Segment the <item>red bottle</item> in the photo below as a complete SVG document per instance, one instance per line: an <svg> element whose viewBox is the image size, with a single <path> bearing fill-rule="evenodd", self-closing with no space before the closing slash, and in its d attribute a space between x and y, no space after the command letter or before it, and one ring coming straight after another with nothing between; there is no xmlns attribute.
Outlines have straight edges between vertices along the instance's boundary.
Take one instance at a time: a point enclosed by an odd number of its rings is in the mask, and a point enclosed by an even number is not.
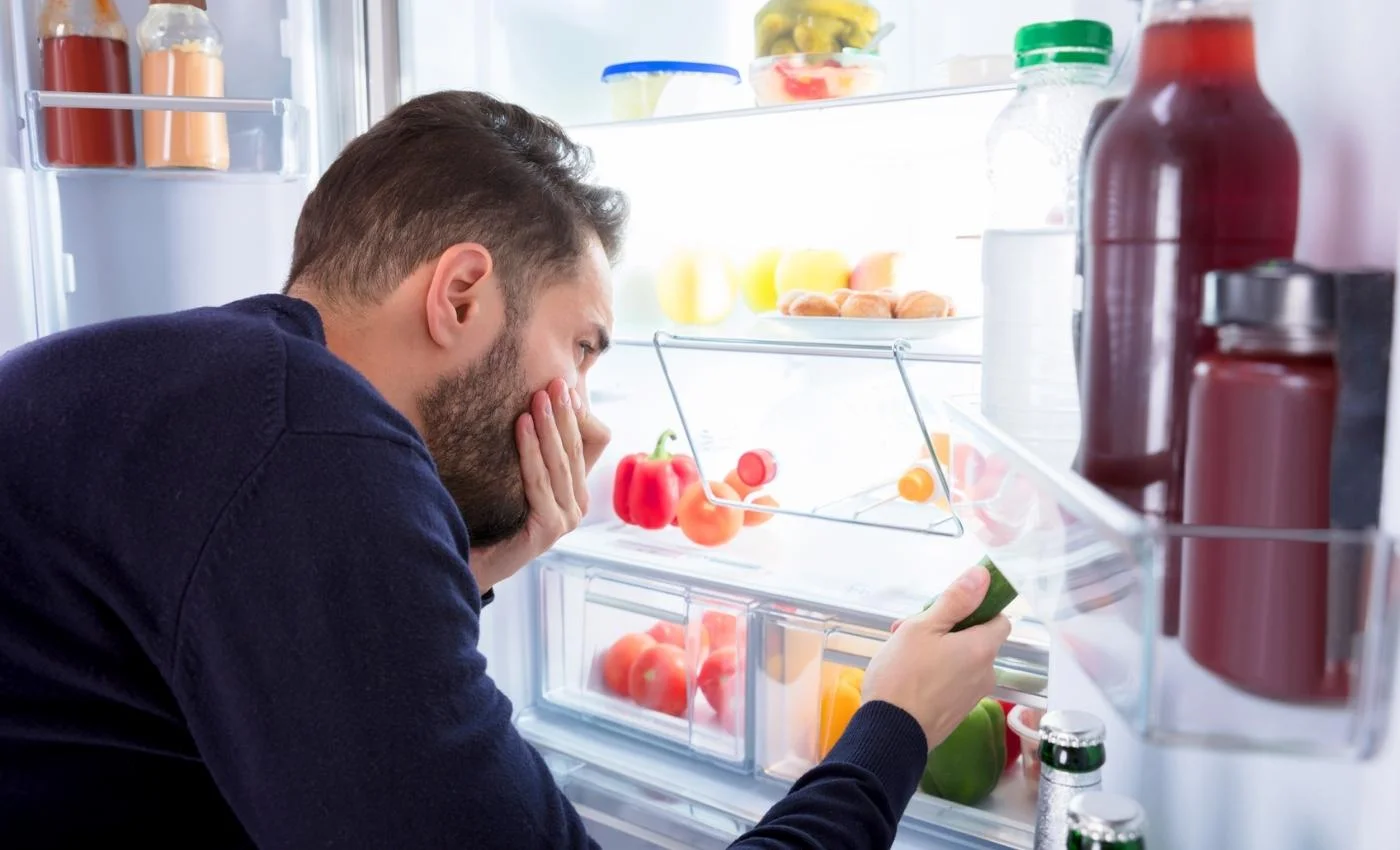
<svg viewBox="0 0 1400 850"><path fill-rule="evenodd" d="M1191 387L1184 490L1184 521L1189 525L1276 529L1326 529L1330 524L1330 478L1333 434L1339 385L1335 361L1334 278L1289 263L1206 276L1202 323L1218 329L1218 350L1198 358ZM1195 661L1249 692L1279 700L1309 702L1345 696L1326 685L1329 549L1326 543L1187 537L1182 550L1181 641Z"/></svg>
<svg viewBox="0 0 1400 850"><path fill-rule="evenodd" d="M1124 100L1106 121L1093 144L1086 180L1085 298L1081 347L1081 404L1083 424L1077 469L1083 476L1134 509L1175 523L1181 519L1187 400L1191 370L1198 353L1211 347L1211 335L1199 327L1202 276L1211 269L1242 268L1276 257L1291 256L1296 233L1299 163L1294 136L1261 91L1255 72L1253 28L1246 5L1237 0L1155 1L1143 36L1138 77ZM1176 634L1179 597L1179 550L1168 551L1161 617L1165 634Z"/></svg>
<svg viewBox="0 0 1400 850"><path fill-rule="evenodd" d="M112 0L87 0L83 2L48 0L40 12L41 66L44 90L66 92L131 94L132 88L127 31ZM64 108L45 108L44 113L45 155L49 165L75 167L131 167L135 164L134 119L131 111Z"/></svg>

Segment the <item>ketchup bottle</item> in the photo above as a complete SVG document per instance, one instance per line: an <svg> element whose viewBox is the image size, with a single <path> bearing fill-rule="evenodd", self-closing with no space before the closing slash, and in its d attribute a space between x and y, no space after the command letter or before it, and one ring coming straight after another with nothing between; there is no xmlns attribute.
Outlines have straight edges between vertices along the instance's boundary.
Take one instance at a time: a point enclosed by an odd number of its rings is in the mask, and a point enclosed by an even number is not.
<svg viewBox="0 0 1400 850"><path fill-rule="evenodd" d="M1080 389L1083 424L1077 466L1079 473L1133 509L1174 523L1181 520L1189 379L1196 355L1212 346L1212 335L1199 327L1202 276L1212 269L1239 268L1293 253L1297 218L1299 162L1295 141L1285 121L1264 96L1256 76L1253 27L1248 4L1232 0L1154 0L1142 40L1138 75L1126 98L1109 117L1095 139L1085 175L1087 206ZM1172 547L1166 554L1161 627L1168 636L1177 632L1180 585L1180 551Z"/></svg>
<svg viewBox="0 0 1400 850"><path fill-rule="evenodd" d="M1339 389L1336 354L1334 279L1299 265L1273 264L1245 272L1209 274L1206 278L1202 324L1218 329L1218 350L1201 355L1196 364L1191 387L1184 492L1184 521L1189 525L1291 530L1326 529L1330 524L1331 459ZM1326 683L1329 597L1329 546L1324 542L1187 536L1182 551L1181 642L1199 664L1254 695L1294 702L1310 702L1346 696Z"/></svg>

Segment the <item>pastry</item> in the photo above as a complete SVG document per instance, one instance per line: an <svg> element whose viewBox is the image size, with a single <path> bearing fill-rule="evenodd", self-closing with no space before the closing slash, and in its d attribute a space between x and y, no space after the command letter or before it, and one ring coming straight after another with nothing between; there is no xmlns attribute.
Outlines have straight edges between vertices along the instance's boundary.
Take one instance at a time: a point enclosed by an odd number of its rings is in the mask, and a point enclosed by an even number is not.
<svg viewBox="0 0 1400 850"><path fill-rule="evenodd" d="M824 295L813 293L804 293L792 301L789 307L789 315L811 317L837 317L842 313L832 298Z"/></svg>
<svg viewBox="0 0 1400 850"><path fill-rule="evenodd" d="M869 318L888 319L892 317L891 307L887 299L876 293L853 293L845 300L840 309L841 316L851 318Z"/></svg>
<svg viewBox="0 0 1400 850"><path fill-rule="evenodd" d="M899 295L895 293L892 289L886 288L874 291L875 293L886 300L889 304L892 313L893 313L900 299Z"/></svg>
<svg viewBox="0 0 1400 850"><path fill-rule="evenodd" d="M782 315L790 315L790 307L793 301L802 296L808 294L801 290L790 290L785 292L779 297L777 306L778 312Z"/></svg>
<svg viewBox="0 0 1400 850"><path fill-rule="evenodd" d="M836 290L831 294L831 298L840 309L844 304L854 291L847 288L841 288Z"/></svg>
<svg viewBox="0 0 1400 850"><path fill-rule="evenodd" d="M894 314L896 318L909 319L941 318L947 316L948 300L942 296L931 292L923 291L912 291L901 297L895 307Z"/></svg>

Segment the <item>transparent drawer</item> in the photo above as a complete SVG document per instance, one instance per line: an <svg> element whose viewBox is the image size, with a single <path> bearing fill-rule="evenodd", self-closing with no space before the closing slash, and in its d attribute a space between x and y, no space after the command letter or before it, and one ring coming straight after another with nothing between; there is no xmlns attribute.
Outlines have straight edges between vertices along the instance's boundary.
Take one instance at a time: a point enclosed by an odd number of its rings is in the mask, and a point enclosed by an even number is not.
<svg viewBox="0 0 1400 850"><path fill-rule="evenodd" d="M756 765L762 773L785 782L795 780L830 752L860 705L864 671L888 634L876 628L834 622L800 612L766 609L761 614L762 667L756 673ZM966 806L918 792L906 813L906 823L976 836L1014 846L1028 845L1034 821L1035 786L1015 763L998 766L1001 775L992 794L976 806ZM1003 685L995 696L1042 702L1034 695L1007 692ZM1012 658L1023 654L1024 641L1014 640L1008 645ZM1009 674L999 663L999 683ZM1044 686L1042 655L1040 686Z"/></svg>
<svg viewBox="0 0 1400 850"><path fill-rule="evenodd" d="M750 602L740 598L700 592L675 585L558 559L544 562L540 570L540 697L543 703L640 738L742 770L750 764L746 663Z"/></svg>
<svg viewBox="0 0 1400 850"><path fill-rule="evenodd" d="M1134 513L1075 474L1054 470L968 407L949 406L955 437L971 456L952 476L977 496L961 513L965 523L1040 619L1062 638L1072 655L1113 706L1143 738L1159 743L1365 759L1373 755L1388 728L1389 680L1396 658L1397 594L1393 540L1371 532L1231 528L1165 524ZM1161 624L1168 563L1199 565L1182 583L1181 635L1166 636ZM1278 610L1290 611L1286 630L1269 620Z"/></svg>
<svg viewBox="0 0 1400 850"><path fill-rule="evenodd" d="M949 509L946 469L951 455L939 401L947 391L961 389L976 357L915 352L909 342L789 341L681 336L658 332L653 343L680 422L712 502L767 513L787 514L951 537L963 533L957 518Z"/></svg>

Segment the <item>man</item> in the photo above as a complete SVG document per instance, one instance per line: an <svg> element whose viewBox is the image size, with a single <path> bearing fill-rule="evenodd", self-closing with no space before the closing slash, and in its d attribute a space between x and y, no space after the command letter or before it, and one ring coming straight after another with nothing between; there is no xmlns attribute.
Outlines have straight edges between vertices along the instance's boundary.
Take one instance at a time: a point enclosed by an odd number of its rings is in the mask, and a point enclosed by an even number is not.
<svg viewBox="0 0 1400 850"><path fill-rule="evenodd" d="M586 182L590 161L554 124L483 95L450 91L410 101L347 147L304 204L287 291L228 306L85 328L28 345L0 360L0 846L20 848L110 845L128 838L145 847L563 848L591 846L579 818L511 722L511 705L492 683L476 643L490 590L575 528L588 503L584 478L609 437L584 404L588 372L607 347L611 322L609 270L626 214L622 196ZM869 667L862 706L836 748L736 847L888 847L927 754L992 686L991 661L1009 629L1004 619L951 636L947 629L979 603L987 581L977 568L928 611L904 623Z"/></svg>

